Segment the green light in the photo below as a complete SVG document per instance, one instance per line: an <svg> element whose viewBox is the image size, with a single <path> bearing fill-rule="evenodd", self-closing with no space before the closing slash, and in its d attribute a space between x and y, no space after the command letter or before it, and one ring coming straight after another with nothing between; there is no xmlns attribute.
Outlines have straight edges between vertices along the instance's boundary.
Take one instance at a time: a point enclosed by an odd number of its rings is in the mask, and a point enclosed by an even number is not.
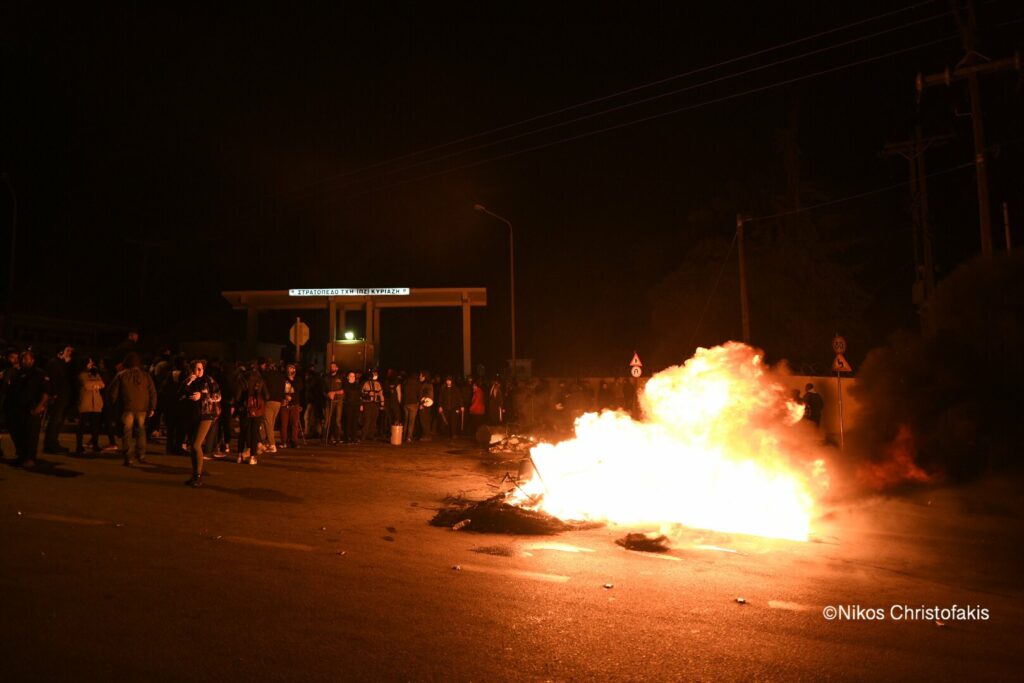
<svg viewBox="0 0 1024 683"><path fill-rule="evenodd" d="M354 332L350 331L345 331L344 336L345 340L351 341L355 339L355 335Z"/></svg>

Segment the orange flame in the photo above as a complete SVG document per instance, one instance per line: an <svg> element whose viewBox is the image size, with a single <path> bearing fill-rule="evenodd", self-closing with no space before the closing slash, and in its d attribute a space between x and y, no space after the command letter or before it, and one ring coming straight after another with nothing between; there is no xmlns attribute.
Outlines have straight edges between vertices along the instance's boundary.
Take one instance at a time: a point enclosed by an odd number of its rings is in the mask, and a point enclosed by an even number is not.
<svg viewBox="0 0 1024 683"><path fill-rule="evenodd" d="M814 511L814 489L826 486L823 461L808 457L814 448L797 424L804 408L793 401L781 385L771 380L759 352L742 344L731 342L711 349L700 349L686 364L668 369L650 378L640 399L646 416L639 422L620 412L587 413L576 421L576 438L553 445L544 443L531 450L537 474L516 493L512 502L542 510L562 519L605 521L622 525L675 524L718 531L806 541Z"/></svg>

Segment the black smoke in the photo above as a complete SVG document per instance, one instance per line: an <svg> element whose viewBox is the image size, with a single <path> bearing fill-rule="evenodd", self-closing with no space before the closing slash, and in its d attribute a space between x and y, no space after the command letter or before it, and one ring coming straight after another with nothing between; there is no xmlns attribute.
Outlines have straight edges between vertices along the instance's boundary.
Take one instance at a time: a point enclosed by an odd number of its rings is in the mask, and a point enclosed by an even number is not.
<svg viewBox="0 0 1024 683"><path fill-rule="evenodd" d="M1024 258L1021 253L985 259L979 257L957 269L939 284L926 309L928 333L897 333L885 347L873 350L864 362L853 393L864 409L848 437L849 451L857 460L861 473L873 473L875 489L899 484L906 468L885 466L904 457L932 477L964 482L982 475L1020 466L1024 431Z"/></svg>

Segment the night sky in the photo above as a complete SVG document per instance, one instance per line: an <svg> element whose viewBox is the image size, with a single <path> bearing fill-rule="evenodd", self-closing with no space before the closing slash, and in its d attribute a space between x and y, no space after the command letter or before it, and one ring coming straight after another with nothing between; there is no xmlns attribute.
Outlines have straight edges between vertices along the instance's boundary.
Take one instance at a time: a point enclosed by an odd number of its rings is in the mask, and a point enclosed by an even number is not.
<svg viewBox="0 0 1024 683"><path fill-rule="evenodd" d="M667 363L673 350L657 349L652 296L701 240L731 240L736 212L763 217L905 182L906 162L880 156L884 144L908 138L915 118L914 75L955 65L964 54L947 2L891 2L749 2L577 5L401 4L208 8L181 3L123 3L55 9L43 3L11 3L3 23L0 159L19 197L16 308L19 312L140 326L144 339L241 338L244 321L218 296L221 290L302 287L485 286L490 307L474 316L475 359L492 367L508 353L508 244L505 226L471 209L480 202L515 224L519 357L534 357L541 372L568 374L623 373L634 349ZM913 268L906 186L803 213L813 234L830 241L867 296L854 358L897 328L916 325L910 294ZM1009 200L1020 235L1024 176L1022 96L1018 74L983 80L994 206ZM940 278L979 249L973 172L969 167L929 178ZM446 366L459 358L458 314L453 311L385 316L383 326L388 364ZM921 105L926 135L953 132L952 142L928 154L929 171L941 172L972 160L968 106L963 86L927 92ZM979 3L979 48L990 57L1007 56L1024 41L1024 8L1011 0ZM890 15L778 50L546 117L536 117L885 13ZM736 336L739 303L710 318L703 342ZM284 342L288 321L284 315L262 320L263 340ZM733 78L721 78L811 51L821 52ZM696 298L706 298L719 263L707 263L708 273ZM9 198L0 198L4 245L9 234ZM751 240L783 240L781 227L751 234ZM772 295L751 282L755 307ZM841 323L842 312L824 312L822 324ZM787 346L769 346L770 355L788 357ZM314 335L323 335L326 321L313 318ZM822 338L821 356L830 357L829 338ZM1003 245L1000 215L993 243ZM676 363L693 352L681 344Z"/></svg>

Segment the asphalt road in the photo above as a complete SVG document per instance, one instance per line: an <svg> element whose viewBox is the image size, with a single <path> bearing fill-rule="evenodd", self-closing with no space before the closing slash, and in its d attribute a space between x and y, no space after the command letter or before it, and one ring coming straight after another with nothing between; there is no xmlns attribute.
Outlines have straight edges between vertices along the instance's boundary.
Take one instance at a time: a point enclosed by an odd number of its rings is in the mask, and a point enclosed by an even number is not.
<svg viewBox="0 0 1024 683"><path fill-rule="evenodd" d="M666 556L626 551L613 542L627 530L602 528L544 537L481 534L430 527L427 523L446 495L487 496L511 464L490 461L464 444L437 443L398 447L383 444L284 451L253 466L214 460L206 487L187 489L188 459L151 453L149 465L125 469L115 454L88 459L47 455L35 472L0 466L0 679L5 681L394 680L432 681L609 680L877 681L1020 680L1024 677L1023 499L1021 481L990 481L967 488L924 491L902 498L868 500L834 509L817 521L815 542L800 543L682 532ZM894 620L892 605L950 607L954 604L989 609L989 620ZM824 619L828 605L883 608L882 620Z"/></svg>

